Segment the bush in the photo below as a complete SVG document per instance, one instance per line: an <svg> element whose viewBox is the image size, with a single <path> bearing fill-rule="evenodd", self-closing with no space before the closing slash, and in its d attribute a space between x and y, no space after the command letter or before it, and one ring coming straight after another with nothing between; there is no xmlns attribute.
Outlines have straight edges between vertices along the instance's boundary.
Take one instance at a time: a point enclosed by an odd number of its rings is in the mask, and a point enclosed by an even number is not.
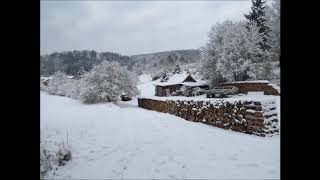
<svg viewBox="0 0 320 180"><path fill-rule="evenodd" d="M67 89L66 90L66 94L64 94L68 97L75 99L79 99L81 84L80 85L80 80L74 79L68 79L64 85L63 84L63 88Z"/></svg>
<svg viewBox="0 0 320 180"><path fill-rule="evenodd" d="M47 91L47 88L44 84L43 80L40 79L40 90Z"/></svg>
<svg viewBox="0 0 320 180"><path fill-rule="evenodd" d="M190 88L186 86L183 86L178 90L176 92L177 95L189 96L189 92L192 90Z"/></svg>
<svg viewBox="0 0 320 180"><path fill-rule="evenodd" d="M40 142L40 179L44 179L49 173L53 173L54 175L54 172L57 168L57 166L63 166L67 163L66 162L72 159L72 156L71 151L63 146L60 145L58 151L55 153L52 152L47 149L46 148L44 144Z"/></svg>
<svg viewBox="0 0 320 180"><path fill-rule="evenodd" d="M80 81L81 86L79 94L79 98L82 102L87 103L113 102L118 101L123 93L130 97L138 95L138 90L136 86L138 77L137 79L136 75L127 70L127 67L121 67L119 63L115 62L104 61L100 64L93 67L93 68L90 72L86 73Z"/></svg>
<svg viewBox="0 0 320 180"><path fill-rule="evenodd" d="M67 161L71 160L72 157L71 152L71 151L65 148L60 148L58 152L56 154L57 161L59 166L64 166L66 162Z"/></svg>
<svg viewBox="0 0 320 180"><path fill-rule="evenodd" d="M44 178L47 174L47 173L53 169L53 156L50 154L48 152L44 147L41 147L40 150L40 179L44 179Z"/></svg>
<svg viewBox="0 0 320 180"><path fill-rule="evenodd" d="M65 73L63 72L56 72L52 77L49 84L47 88L46 88L49 94L56 95L60 95L65 96L66 93L66 89L63 85L67 82L68 79Z"/></svg>

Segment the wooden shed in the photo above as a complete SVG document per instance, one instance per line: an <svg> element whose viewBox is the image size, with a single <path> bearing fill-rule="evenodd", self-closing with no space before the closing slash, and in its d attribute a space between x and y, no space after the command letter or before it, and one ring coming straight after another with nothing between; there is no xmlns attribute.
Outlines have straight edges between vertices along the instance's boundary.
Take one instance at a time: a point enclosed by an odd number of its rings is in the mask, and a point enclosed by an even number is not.
<svg viewBox="0 0 320 180"><path fill-rule="evenodd" d="M209 86L205 83L207 82L198 81L188 73L186 72L182 72L184 73L179 73L175 74L169 78L169 80L165 82L161 82L160 80L157 80L155 84L155 96L170 96L172 93L177 91L178 90L183 86L194 87L206 88Z"/></svg>

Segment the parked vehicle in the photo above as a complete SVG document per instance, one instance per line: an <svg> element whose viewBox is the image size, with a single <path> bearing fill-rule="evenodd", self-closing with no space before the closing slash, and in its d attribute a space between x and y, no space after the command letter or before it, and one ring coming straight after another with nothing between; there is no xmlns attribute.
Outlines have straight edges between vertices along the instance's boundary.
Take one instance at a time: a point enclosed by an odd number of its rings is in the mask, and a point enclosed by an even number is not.
<svg viewBox="0 0 320 180"><path fill-rule="evenodd" d="M223 86L219 87L216 87L212 89L202 91L206 94L207 98L221 97L224 98L222 97L227 97L229 95L233 95L238 93L238 88L234 86Z"/></svg>
<svg viewBox="0 0 320 180"><path fill-rule="evenodd" d="M132 100L132 98L124 94L122 95L121 96L121 100L124 101L128 101Z"/></svg>

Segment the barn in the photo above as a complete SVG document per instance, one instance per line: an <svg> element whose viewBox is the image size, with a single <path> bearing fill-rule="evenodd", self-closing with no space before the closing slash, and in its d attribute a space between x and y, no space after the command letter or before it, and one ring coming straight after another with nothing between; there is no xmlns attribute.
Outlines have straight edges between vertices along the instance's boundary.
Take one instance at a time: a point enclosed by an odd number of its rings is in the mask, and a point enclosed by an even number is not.
<svg viewBox="0 0 320 180"><path fill-rule="evenodd" d="M193 88L197 87L204 88L208 88L208 86L206 82L198 80L195 79L190 73L186 72L181 72L183 73L177 73L173 75L165 82L161 82L161 80L159 79L154 83L155 87L155 96L169 96L171 95L178 90L183 86L185 86Z"/></svg>

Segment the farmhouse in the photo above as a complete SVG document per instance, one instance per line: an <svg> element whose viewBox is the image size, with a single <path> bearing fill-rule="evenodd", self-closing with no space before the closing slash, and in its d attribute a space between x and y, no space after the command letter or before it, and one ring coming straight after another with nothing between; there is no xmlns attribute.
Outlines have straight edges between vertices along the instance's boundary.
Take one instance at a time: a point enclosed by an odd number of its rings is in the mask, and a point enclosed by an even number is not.
<svg viewBox="0 0 320 180"><path fill-rule="evenodd" d="M197 88L195 87L204 88L208 88L208 86L206 82L200 80L196 80L190 73L186 72L181 72L183 73L177 73L171 76L167 81L163 82L159 79L154 83L155 87L155 96L169 96L176 92L178 90L183 86L185 86L191 88Z"/></svg>

